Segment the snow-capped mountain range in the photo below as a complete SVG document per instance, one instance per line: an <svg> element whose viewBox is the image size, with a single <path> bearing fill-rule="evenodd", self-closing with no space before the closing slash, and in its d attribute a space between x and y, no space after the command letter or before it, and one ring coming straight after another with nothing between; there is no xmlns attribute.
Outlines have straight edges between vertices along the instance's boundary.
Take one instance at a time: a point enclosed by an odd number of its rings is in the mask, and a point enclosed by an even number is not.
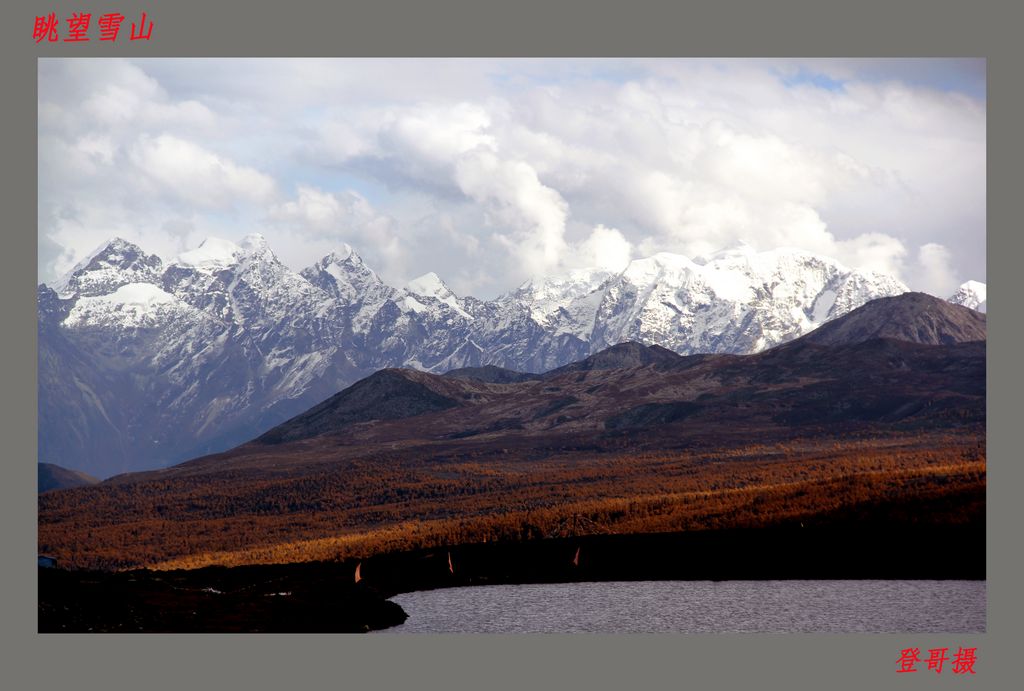
<svg viewBox="0 0 1024 691"><path fill-rule="evenodd" d="M456 295L434 272L396 288L388 285L347 245L297 274L280 262L261 235L250 235L239 244L213 238L167 262L120 238L103 245L52 287L39 286L39 459L103 476L158 467L230 447L251 438L382 367L411 367L434 372L491 364L522 371L547 371L627 340L660 345L682 354L703 352L750 353L790 340L875 298L900 294L909 289L891 276L847 268L833 260L797 250L756 252L746 246L698 259L665 253L632 262L622 271L580 270L535 281L491 301ZM985 284L965 282L950 301L985 311Z"/></svg>

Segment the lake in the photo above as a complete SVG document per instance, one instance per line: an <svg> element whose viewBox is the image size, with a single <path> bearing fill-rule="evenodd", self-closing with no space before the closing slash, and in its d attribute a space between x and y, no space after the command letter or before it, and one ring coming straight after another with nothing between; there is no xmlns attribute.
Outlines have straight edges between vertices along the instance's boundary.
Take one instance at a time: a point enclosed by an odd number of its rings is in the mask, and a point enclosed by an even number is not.
<svg viewBox="0 0 1024 691"><path fill-rule="evenodd" d="M834 581L787 580L783 581L642 581L480 586L405 593L391 598L410 615L405 624L378 633L847 633L864 632L887 633L974 633L986 631L986 581L862 580Z"/></svg>

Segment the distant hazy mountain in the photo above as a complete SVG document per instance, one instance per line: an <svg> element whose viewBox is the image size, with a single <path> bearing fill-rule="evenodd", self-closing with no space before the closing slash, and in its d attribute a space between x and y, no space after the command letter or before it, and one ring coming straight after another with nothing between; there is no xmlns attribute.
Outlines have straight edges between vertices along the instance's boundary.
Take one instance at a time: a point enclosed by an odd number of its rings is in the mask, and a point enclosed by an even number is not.
<svg viewBox="0 0 1024 691"><path fill-rule="evenodd" d="M97 483L98 479L79 471L71 470L51 463L38 463L38 493L58 489L64 489L91 485Z"/></svg>
<svg viewBox="0 0 1024 691"><path fill-rule="evenodd" d="M543 372L580 360L624 341L660 346L676 353L752 353L791 340L876 298L901 294L908 289L893 277L845 268L836 261L793 249L757 253L746 247L695 260L667 253L633 262L620 273L588 269L529 283L490 302L456 295L436 274L429 273L399 288L389 286L347 245L297 274L282 264L262 237L254 234L238 244L212 238L168 262L118 238L98 249L52 287L39 287L39 461L60 461L99 476L162 466L234 446L308 409L380 368L408 367L436 373L464 369L476 378L500 375L476 368L490 366L521 372Z"/></svg>
<svg viewBox="0 0 1024 691"><path fill-rule="evenodd" d="M491 383L512 383L541 378L538 374L520 372L491 365L487 365L480 367L469 367L450 370L442 375L451 378L469 379Z"/></svg>

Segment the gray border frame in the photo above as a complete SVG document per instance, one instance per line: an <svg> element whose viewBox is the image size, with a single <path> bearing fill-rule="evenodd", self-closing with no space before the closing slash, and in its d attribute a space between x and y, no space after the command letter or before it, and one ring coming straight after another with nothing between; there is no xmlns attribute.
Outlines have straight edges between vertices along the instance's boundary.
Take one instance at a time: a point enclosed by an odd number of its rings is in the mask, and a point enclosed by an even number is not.
<svg viewBox="0 0 1024 691"><path fill-rule="evenodd" d="M596 688L930 688L1008 688L1016 673L1021 620L1019 526L1021 471L1011 436L1021 375L1010 358L1022 326L1008 314L1010 279L1022 256L1014 208L1021 141L1012 127L1024 121L1018 69L1020 13L1003 4L938 0L863 0L825 7L826 2L706 0L673 6L648 1L538 0L379 0L330 4L325 0L166 3L102 0L10 2L0 14L0 63L5 87L3 115L5 233L0 295L4 314L2 423L6 449L0 490L4 559L1 679L5 688L79 688L132 689L329 687L399 689L404 687L505 689ZM36 634L34 473L36 390L35 292L36 212L36 97L38 56L243 56L955 56L988 58L989 138L989 280L995 294L989 355L988 633L978 635L460 636L69 636ZM145 9L156 24L151 43L33 45L30 27L35 14L116 10L130 17ZM900 647L978 646L978 674L972 677L894 674Z"/></svg>

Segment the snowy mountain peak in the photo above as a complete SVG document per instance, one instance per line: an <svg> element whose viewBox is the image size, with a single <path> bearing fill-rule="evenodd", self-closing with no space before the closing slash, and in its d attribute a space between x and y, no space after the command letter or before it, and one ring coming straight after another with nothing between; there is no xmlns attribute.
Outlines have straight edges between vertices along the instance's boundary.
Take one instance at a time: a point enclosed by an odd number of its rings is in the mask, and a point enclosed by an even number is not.
<svg viewBox="0 0 1024 691"><path fill-rule="evenodd" d="M368 272L376 276L376 274L368 267L363 259L351 246L343 242L339 249L332 252L321 259L316 266L324 269L331 265L355 267L362 271Z"/></svg>
<svg viewBox="0 0 1024 691"><path fill-rule="evenodd" d="M666 273L678 276L692 274L701 268L685 256L666 252L662 252L647 258L631 261L621 275L625 279L634 285L643 286L654 284Z"/></svg>
<svg viewBox="0 0 1024 691"><path fill-rule="evenodd" d="M429 272L410 281L404 286L404 290L407 294L401 303L407 311L418 313L428 311L427 307L417 298L423 298L435 300L448 306L465 319L472 321L473 317L464 308L459 298L443 281L435 272Z"/></svg>
<svg viewBox="0 0 1024 691"><path fill-rule="evenodd" d="M712 253L709 258L711 259L728 257L733 256L750 256L758 253L755 247L754 247L742 239L733 244L722 248Z"/></svg>
<svg viewBox="0 0 1024 691"><path fill-rule="evenodd" d="M598 288L605 281L616 274L605 269L597 268L572 269L564 274L552 276L541 279L532 279L525 282L515 292L519 294L532 294L536 299L577 297L587 294Z"/></svg>
<svg viewBox="0 0 1024 691"><path fill-rule="evenodd" d="M444 300L455 295L435 272L429 272L412 280L405 285L405 290L420 296L427 297L433 297Z"/></svg>
<svg viewBox="0 0 1024 691"><path fill-rule="evenodd" d="M127 253L142 253L141 248L133 243L116 236L101 243L83 259L76 264L65 276L68 277L85 268L95 260L108 261L112 258Z"/></svg>
<svg viewBox="0 0 1024 691"><path fill-rule="evenodd" d="M698 255L691 258L694 263L698 265L704 265L718 260L750 257L759 253L751 244L741 240L736 243L705 254Z"/></svg>
<svg viewBox="0 0 1024 691"><path fill-rule="evenodd" d="M262 234L256 233L245 236L238 245L229 240L212 236L205 239L197 248L180 253L173 263L179 266L189 267L207 272L223 270L238 265L245 257L258 256L264 253L273 254L266 239Z"/></svg>
<svg viewBox="0 0 1024 691"><path fill-rule="evenodd" d="M208 272L221 270L236 265L245 254L243 248L229 240L213 237L207 237L197 248L181 253L174 261L174 265L189 267Z"/></svg>
<svg viewBox="0 0 1024 691"><path fill-rule="evenodd" d="M355 263L362 263L362 259L348 243L342 243L340 248L323 258L323 263L339 263L347 261Z"/></svg>
<svg viewBox="0 0 1024 691"><path fill-rule="evenodd" d="M514 292L501 300L519 302L525 306L531 316L537 323L550 328L557 322L556 332L570 333L585 340L593 326L594 314L600 303L602 296L598 291L606 282L619 275L608 270L597 268L573 269L565 274L527 281Z"/></svg>
<svg viewBox="0 0 1024 691"><path fill-rule="evenodd" d="M91 256L94 257L101 253L119 253L142 252L141 248L137 245L120 237L116 236L110 239L106 242L102 244L98 250L94 251Z"/></svg>
<svg viewBox="0 0 1024 691"><path fill-rule="evenodd" d="M245 236L241 241L240 245L247 255L252 256L259 256L268 253L274 257L273 251L270 249L269 244L265 237L259 233L253 233Z"/></svg>
<svg viewBox="0 0 1024 691"><path fill-rule="evenodd" d="M696 265L688 258L682 255L666 252L660 252L649 257L645 258L632 260L623 273L650 272L658 273L665 270L684 270L691 269Z"/></svg>
<svg viewBox="0 0 1024 691"><path fill-rule="evenodd" d="M341 248L323 257L314 265L301 271L301 275L315 285L350 304L369 298L368 291L379 292L382 288L391 293L393 289L386 287L380 278L349 245L343 244Z"/></svg>
<svg viewBox="0 0 1024 691"><path fill-rule="evenodd" d="M121 238L115 237L103 243L77 264L52 287L63 297L69 297L74 295L89 296L101 295L117 289L121 285L133 282L156 282L163 268L163 261L155 255L148 255L137 245Z"/></svg>
<svg viewBox="0 0 1024 691"><path fill-rule="evenodd" d="M952 303L961 305L980 312L986 312L987 306L987 285L981 282L970 280L961 285L949 300Z"/></svg>
<svg viewBox="0 0 1024 691"><path fill-rule="evenodd" d="M274 262L278 261L278 255L274 254L262 233L254 232L245 236L239 244L249 259L264 259L268 261Z"/></svg>
<svg viewBox="0 0 1024 691"><path fill-rule="evenodd" d="M341 308L353 333L364 334L373 328L375 317L382 308L396 293L395 289L385 284L377 274L364 263L357 253L347 244L323 257L315 264L302 270L300 274L303 279L331 297Z"/></svg>

